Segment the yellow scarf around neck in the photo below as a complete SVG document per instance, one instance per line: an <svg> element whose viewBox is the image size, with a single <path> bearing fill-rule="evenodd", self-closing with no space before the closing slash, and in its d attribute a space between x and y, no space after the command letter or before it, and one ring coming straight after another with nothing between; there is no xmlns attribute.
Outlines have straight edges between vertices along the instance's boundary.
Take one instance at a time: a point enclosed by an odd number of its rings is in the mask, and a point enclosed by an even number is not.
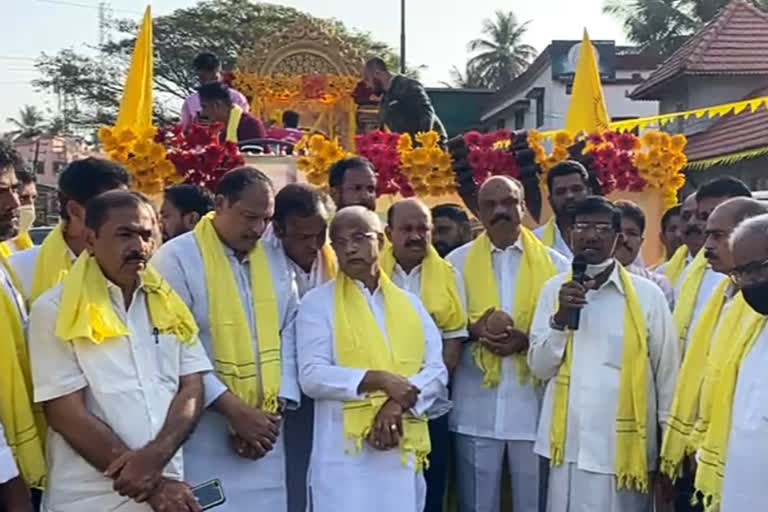
<svg viewBox="0 0 768 512"><path fill-rule="evenodd" d="M420 295L425 307L435 321L439 329L443 332L456 331L467 327L467 317L464 311L456 279L457 275L453 266L448 262L441 258L432 245L428 244L427 253L422 263ZM394 272L396 261L393 248L390 244L382 252L379 258L379 263L382 269L390 279Z"/></svg>
<svg viewBox="0 0 768 512"><path fill-rule="evenodd" d="M556 274L557 270L545 245L536 238L531 231L521 226L520 231L520 240L522 244L522 260L515 284L515 301L513 318L516 329L528 334L539 296L545 282ZM490 308L501 310L501 299L492 264L492 242L485 231L476 238L469 250L463 274L465 283L468 305L468 312L470 323L475 323ZM473 357L476 364L484 372L484 386L490 388L498 386L501 378L502 358L476 343L473 348ZM512 355L521 384L527 382L531 375L524 352Z"/></svg>
<svg viewBox="0 0 768 512"><path fill-rule="evenodd" d="M13 253L14 252L10 246L9 247L8 241L2 241L4 242L0 242L0 256L1 258L6 259L10 257Z"/></svg>
<svg viewBox="0 0 768 512"><path fill-rule="evenodd" d="M424 329L418 312L405 292L397 288L382 270L379 277L379 288L384 298L387 339L380 328L363 293L353 279L342 273L337 277L334 290L335 324L335 341L339 365L347 368L384 370L405 377L416 375L424 366L426 347ZM378 411L389 398L382 392L370 393L362 400L345 402L343 408L343 418L345 438L353 440L358 451L371 431ZM426 417L415 418L406 413L403 417L404 434L400 446L404 466L413 456L416 471L420 471L427 467L427 457L431 448Z"/></svg>
<svg viewBox="0 0 768 512"><path fill-rule="evenodd" d="M71 270L63 280L61 302L55 328L55 335L62 340L87 339L96 344L100 344L105 341L130 334L129 330L115 310L109 294L108 282L95 258L85 250L76 261ZM153 326L162 334L172 334L185 343L192 343L196 338L198 329L193 316L182 300L154 268L148 265L141 275L141 282L147 297L147 306Z"/></svg>
<svg viewBox="0 0 768 512"><path fill-rule="evenodd" d="M43 487L46 472L46 463L44 455L43 443L47 428L40 415L36 415L33 406L33 388L27 347L22 320L13 298L0 289L0 324L3 328L3 334L0 338L0 419L4 427L7 442L13 453L25 482L31 487Z"/></svg>
<svg viewBox="0 0 768 512"><path fill-rule="evenodd" d="M28 231L24 231L26 232L21 233L12 240L17 249L20 251L26 250L34 247L34 243L31 238Z"/></svg>
<svg viewBox="0 0 768 512"><path fill-rule="evenodd" d="M671 283L672 287L676 287L687 265L687 260L689 252L686 245L681 245L667 262L664 269L664 273Z"/></svg>
<svg viewBox="0 0 768 512"><path fill-rule="evenodd" d="M30 304L48 290L59 284L72 266L71 251L64 238L63 234L65 227L64 223L60 222L43 241L36 263L31 293L28 299Z"/></svg>
<svg viewBox="0 0 768 512"><path fill-rule="evenodd" d="M677 476L679 465L685 456L690 454L690 437L697 418L701 386L706 369L710 343L721 315L725 301L725 293L730 281L726 279L717 288L708 302L695 328L690 346L685 354L678 379L672 408L663 440L661 452L661 471L674 480Z"/></svg>
<svg viewBox="0 0 768 512"><path fill-rule="evenodd" d="M685 354L685 345L692 322L696 304L703 279L707 269L707 261L704 255L704 251L702 249L696 256L691 263L687 274L681 285L680 294L677 300L673 314L679 337L681 351Z"/></svg>
<svg viewBox="0 0 768 512"><path fill-rule="evenodd" d="M706 437L699 452L700 458L695 480L695 489L703 494L705 511L710 512L718 509L722 496L722 488L732 421L733 405L741 365L750 352L766 323L766 317L751 311L743 318L742 328L731 346L717 383L712 405L712 418Z"/></svg>
<svg viewBox="0 0 768 512"><path fill-rule="evenodd" d="M618 404L616 417L617 421L616 457L615 466L618 488L633 488L643 493L648 493L647 438L647 424L648 353L646 320L629 273L620 265L616 265L624 291L626 300L624 326L624 340ZM554 401L550 434L552 466L560 466L564 460L567 433L569 398L574 346L573 341L573 332L569 332L565 352L565 359L555 379Z"/></svg>
<svg viewBox="0 0 768 512"><path fill-rule="evenodd" d="M698 415L694 429L688 439L687 453L693 453L700 448L706 437L711 422L713 401L722 367L725 363L734 341L738 336L743 324L752 311L744 299L742 294L738 293L732 300L731 304L725 308L722 319L718 325L711 342L701 386Z"/></svg>
<svg viewBox="0 0 768 512"><path fill-rule="evenodd" d="M545 225L545 228L543 232L541 241L545 246L550 248L554 247L556 239L556 230L559 229L556 224L555 216L553 215L547 222Z"/></svg>
<svg viewBox="0 0 768 512"><path fill-rule="evenodd" d="M238 143L238 137L237 133L242 116L243 112L242 108L237 105L232 105L226 129L226 142Z"/></svg>
<svg viewBox="0 0 768 512"><path fill-rule="evenodd" d="M202 256L208 293L209 318L213 344L214 364L218 375L233 394L251 406L257 406L266 412L275 413L278 409L278 397L281 381L281 340L278 304L273 284L273 274L262 242L258 243L247 256L250 266L250 285L253 304L242 304L235 276L224 246L213 225L216 212L211 212L202 218L195 227L194 233ZM256 333L251 332L245 307L252 308L255 315ZM258 342L258 360L254 348L254 333Z"/></svg>
<svg viewBox="0 0 768 512"><path fill-rule="evenodd" d="M324 283L325 282L335 279L338 273L338 263L334 251L327 241L320 249L320 256L322 259Z"/></svg>

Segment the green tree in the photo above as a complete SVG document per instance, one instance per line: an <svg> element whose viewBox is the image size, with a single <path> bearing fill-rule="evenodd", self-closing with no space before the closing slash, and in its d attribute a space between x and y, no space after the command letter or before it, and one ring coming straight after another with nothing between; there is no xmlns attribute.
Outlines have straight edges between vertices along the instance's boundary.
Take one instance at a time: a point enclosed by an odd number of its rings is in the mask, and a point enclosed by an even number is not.
<svg viewBox="0 0 768 512"><path fill-rule="evenodd" d="M694 33L706 23L715 17L718 13L731 0L605 0L603 11L621 21L628 39L639 46L644 51L668 55L677 49ZM768 0L750 0L758 6L764 8L768 5Z"/></svg>
<svg viewBox="0 0 768 512"><path fill-rule="evenodd" d="M456 66L453 66L449 72L450 82L440 82L443 86L454 88L481 89L488 88L486 82L476 68L467 63L463 72Z"/></svg>
<svg viewBox="0 0 768 512"><path fill-rule="evenodd" d="M202 51L214 52L220 59L224 69L232 69L238 57L248 53L264 38L288 26L305 14L292 8L243 0L203 0L193 7L176 10L167 15L154 18L154 83L156 94L155 114L159 122L169 121L177 117L181 101L197 86L197 79L191 67L192 59ZM54 55L42 55L36 65L43 77L35 82L38 89L57 94L62 99L63 113L69 125L88 128L114 121L124 78L134 46L138 25L134 20L111 20L110 27L118 37L102 46L97 57L92 57L70 50L63 50ZM394 67L398 64L398 57L387 45L373 40L369 34L347 28L337 20L320 21L357 47L364 56L380 55Z"/></svg>
<svg viewBox="0 0 768 512"><path fill-rule="evenodd" d="M493 19L487 19L483 21L482 32L485 37L472 40L468 45L469 51L476 54L470 58L467 66L475 71L487 86L494 89L500 89L524 71L536 55L536 50L531 46L522 42L526 33L530 22L520 24L512 11L497 10Z"/></svg>
<svg viewBox="0 0 768 512"><path fill-rule="evenodd" d="M12 118L6 118L7 122L15 125L17 129L11 132L14 137L28 138L37 136L43 133L45 129L45 120L43 115L38 108L32 105L25 105L19 109L18 117Z"/></svg>

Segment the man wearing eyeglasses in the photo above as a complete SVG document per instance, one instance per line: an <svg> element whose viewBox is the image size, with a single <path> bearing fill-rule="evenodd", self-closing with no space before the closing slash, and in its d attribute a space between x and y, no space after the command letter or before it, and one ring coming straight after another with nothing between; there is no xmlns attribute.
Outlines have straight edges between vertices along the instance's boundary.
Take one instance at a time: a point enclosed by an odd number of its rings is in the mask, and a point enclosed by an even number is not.
<svg viewBox="0 0 768 512"><path fill-rule="evenodd" d="M679 353L672 317L661 290L648 280L629 273L614 258L616 247L623 242L620 211L609 201L601 197L591 196L573 206L572 247L576 256L587 263L584 276L573 278L569 272L558 275L544 286L533 322L528 362L535 377L547 383L535 447L536 453L551 460L547 504L549 512L591 510L606 512L647 512L652 504L648 492L657 463L657 424L664 425L671 405L678 371Z"/></svg>
<svg viewBox="0 0 768 512"><path fill-rule="evenodd" d="M718 453L724 464L724 475L720 481L716 477L713 482L722 484L720 511L768 510L768 496L765 492L765 461L768 456L768 382L765 377L765 369L768 364L768 248L768 215L761 215L745 221L736 227L731 237L732 265L731 274L736 284L741 287L742 294L750 309L750 314L731 338L731 349L728 354L728 361L721 370L715 402L724 405L718 416L713 413L711 430L718 431L722 427L727 436L724 440L725 453ZM696 480L697 489L705 484L702 465ZM717 448L713 444L705 442L704 449ZM724 418L730 418L730 424L722 424Z"/></svg>
<svg viewBox="0 0 768 512"><path fill-rule="evenodd" d="M378 215L361 206L352 206L339 211L330 226L331 244L337 256L340 271L336 279L309 291L301 303L297 324L299 379L304 392L315 400L314 435L308 482L311 509L316 512L358 511L377 512L423 512L426 492L423 470L430 450L427 420L444 414L449 406L446 387L448 374L442 359L442 345L439 331L418 297L397 287L379 267L379 255L384 243L384 233Z"/></svg>
<svg viewBox="0 0 768 512"><path fill-rule="evenodd" d="M670 421L671 428L666 431L662 448L662 458L669 461L668 467L676 469L670 478L676 478L681 467L682 473L676 484L675 510L702 510L701 505L692 505L693 485L696 464L694 458L684 459L682 455L686 452L680 449L683 444L692 445L697 443L694 425L709 415L700 411L700 391L708 369L723 362L712 360L713 365L700 363L710 358L719 359L719 351L712 347L722 337L721 329L731 330L741 322L735 318L727 319L728 315L741 315L740 304L733 300L739 291L736 279L723 279L705 306L701 317L693 328L692 342L685 354L681 374L676 387L676 398ZM768 212L768 206L755 199L740 197L727 200L713 209L707 220L705 231L704 254L713 272L726 276L734 270L733 257L729 243L731 235L738 224L745 220ZM669 500L672 496L672 487L665 484L665 494ZM696 394L694 401L687 398L692 389ZM726 332L724 342L732 333Z"/></svg>

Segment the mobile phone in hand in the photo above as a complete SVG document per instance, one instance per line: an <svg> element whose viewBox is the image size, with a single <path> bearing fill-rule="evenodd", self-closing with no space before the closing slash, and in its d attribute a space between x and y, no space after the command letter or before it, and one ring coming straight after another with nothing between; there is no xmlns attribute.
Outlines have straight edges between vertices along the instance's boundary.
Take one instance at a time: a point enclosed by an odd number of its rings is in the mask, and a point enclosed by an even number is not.
<svg viewBox="0 0 768 512"><path fill-rule="evenodd" d="M208 510L225 503L226 500L221 482L217 479L215 479L199 485L192 489L193 493L203 510Z"/></svg>

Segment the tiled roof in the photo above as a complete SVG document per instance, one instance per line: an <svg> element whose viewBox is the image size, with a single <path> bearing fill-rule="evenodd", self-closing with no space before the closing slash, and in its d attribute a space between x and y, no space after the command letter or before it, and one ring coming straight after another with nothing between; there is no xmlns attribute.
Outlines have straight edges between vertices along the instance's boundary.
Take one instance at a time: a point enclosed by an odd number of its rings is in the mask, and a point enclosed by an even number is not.
<svg viewBox="0 0 768 512"><path fill-rule="evenodd" d="M657 99L655 88L683 74L768 74L768 14L745 0L732 0L720 13L697 32L680 48L674 53L642 84L631 93L632 99Z"/></svg>
<svg viewBox="0 0 768 512"><path fill-rule="evenodd" d="M754 114L748 109L737 115L729 114L715 121L709 129L703 132L690 136L685 151L689 161L693 162L762 147L768 147L768 111L765 106L761 106ZM768 95L768 86L757 90L748 95L745 99L755 98Z"/></svg>

